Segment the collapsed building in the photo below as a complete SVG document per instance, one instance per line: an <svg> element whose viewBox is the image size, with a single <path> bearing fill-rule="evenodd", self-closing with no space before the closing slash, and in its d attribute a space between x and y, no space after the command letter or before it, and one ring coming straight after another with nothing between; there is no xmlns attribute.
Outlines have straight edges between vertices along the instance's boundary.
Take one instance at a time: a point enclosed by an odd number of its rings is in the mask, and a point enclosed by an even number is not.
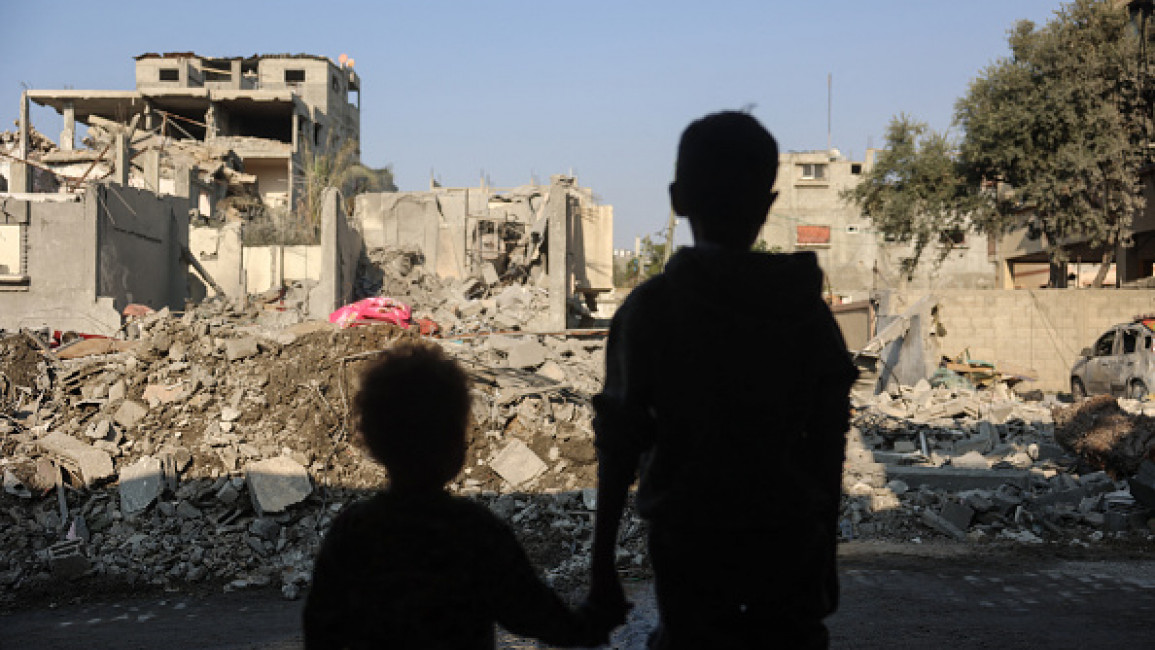
<svg viewBox="0 0 1155 650"><path fill-rule="evenodd" d="M460 318L457 301L487 298L505 285L531 285L549 291L549 313L534 325L553 330L592 324L604 314L597 299L612 290L611 254L612 210L569 176L515 188L432 188L426 192L383 192L318 200L325 207L305 218L302 203L321 197L323 188L309 185L307 167L311 157L359 152L361 80L343 54L339 63L314 55L260 55L215 59L190 53L144 54L136 58L136 90L27 90L22 96L18 133L4 135L0 175L6 188L0 208L0 329L41 326L107 335L117 332L121 311L131 302L180 311L187 302L215 298L243 302L251 295L294 289L287 303L296 318L325 318L341 305L383 290L379 263L402 256L425 275L461 282L454 300L439 300L444 320ZM259 241L247 234L254 214L279 223L303 221L308 241L291 243L280 237ZM59 147L31 127L29 102L53 108L65 119ZM88 126L83 148L77 146L77 124ZM48 268L59 256L68 256L69 264ZM130 248L149 247L150 255L138 255ZM156 198L142 214L143 196Z"/></svg>
<svg viewBox="0 0 1155 650"><path fill-rule="evenodd" d="M269 207L292 207L300 190L301 168L308 153L322 154L345 142L360 143L360 79L345 59L339 64L323 56L282 54L219 58L205 57L190 53L143 54L136 58L136 90L28 90L22 100L55 109L65 120L58 150L39 157L42 164L67 176L82 177L86 168L90 177L99 178L116 169L122 184L133 184L163 195L198 189L181 187L180 169L235 157L237 164L225 167L244 174L233 180L249 187ZM214 201L224 198L214 187L200 187L203 200L193 201L203 214L212 214ZM77 149L75 145L77 122L89 126L89 142L103 146ZM19 172L9 181L13 192L28 191ZM129 165L139 168L141 174L132 174Z"/></svg>

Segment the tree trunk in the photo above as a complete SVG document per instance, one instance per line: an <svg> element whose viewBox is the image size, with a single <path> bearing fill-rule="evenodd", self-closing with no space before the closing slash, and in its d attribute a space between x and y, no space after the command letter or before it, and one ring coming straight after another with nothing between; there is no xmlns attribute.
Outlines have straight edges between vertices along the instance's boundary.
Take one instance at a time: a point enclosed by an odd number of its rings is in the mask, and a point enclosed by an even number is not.
<svg viewBox="0 0 1155 650"><path fill-rule="evenodd" d="M1108 272L1110 265L1114 260L1115 253L1113 248L1110 248L1103 253L1101 265L1092 283L1092 288L1101 288L1104 280Z"/></svg>

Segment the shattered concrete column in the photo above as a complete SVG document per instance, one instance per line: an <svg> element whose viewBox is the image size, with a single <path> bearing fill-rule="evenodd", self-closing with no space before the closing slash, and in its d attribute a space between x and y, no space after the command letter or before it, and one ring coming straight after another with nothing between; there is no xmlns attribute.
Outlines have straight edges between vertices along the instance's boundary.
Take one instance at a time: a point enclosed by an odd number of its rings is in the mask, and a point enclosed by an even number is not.
<svg viewBox="0 0 1155 650"><path fill-rule="evenodd" d="M115 159L114 182L124 186L128 186L129 176L130 155L128 141L123 131L118 131L115 136Z"/></svg>
<svg viewBox="0 0 1155 650"><path fill-rule="evenodd" d="M142 165L146 188L155 192L159 193L160 171L160 153L158 149L150 148L141 155Z"/></svg>
<svg viewBox="0 0 1155 650"><path fill-rule="evenodd" d="M566 280L567 260L568 194L566 189L555 184L550 190L545 208L548 220L547 244L548 248L548 264L547 269L549 293L549 329L556 331L565 329L569 288Z"/></svg>
<svg viewBox="0 0 1155 650"><path fill-rule="evenodd" d="M206 134L205 139L210 140L217 138L220 134L221 130L219 110L215 103L210 103L205 115Z"/></svg>
<svg viewBox="0 0 1155 650"><path fill-rule="evenodd" d="M32 191L31 183L30 168L25 162L28 158L30 150L29 141L29 103L27 91L21 93L21 101L19 113L19 127L17 156L21 162L13 162L10 167L9 191L15 193L23 193Z"/></svg>
<svg viewBox="0 0 1155 650"><path fill-rule="evenodd" d="M70 151L74 150L75 142L75 108L73 102L65 102L63 109L63 118L64 126L60 138L60 148L64 151Z"/></svg>
<svg viewBox="0 0 1155 650"><path fill-rule="evenodd" d="M175 170L174 183L174 194L180 196L188 198L190 202L190 208L196 208L199 204L199 193L196 188L196 173L195 168L185 165L178 165Z"/></svg>

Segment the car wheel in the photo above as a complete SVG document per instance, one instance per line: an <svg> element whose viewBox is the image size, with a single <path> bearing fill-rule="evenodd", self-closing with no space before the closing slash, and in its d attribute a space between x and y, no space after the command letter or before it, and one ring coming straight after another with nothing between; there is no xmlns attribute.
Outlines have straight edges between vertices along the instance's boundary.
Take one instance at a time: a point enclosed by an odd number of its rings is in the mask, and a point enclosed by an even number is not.
<svg viewBox="0 0 1155 650"><path fill-rule="evenodd" d="M1140 400L1146 397L1149 391L1146 385L1143 381L1137 380L1131 383L1128 396L1132 399Z"/></svg>
<svg viewBox="0 0 1155 650"><path fill-rule="evenodd" d="M1086 398L1087 394L1083 382L1078 378L1071 378L1071 394L1074 401L1080 401Z"/></svg>

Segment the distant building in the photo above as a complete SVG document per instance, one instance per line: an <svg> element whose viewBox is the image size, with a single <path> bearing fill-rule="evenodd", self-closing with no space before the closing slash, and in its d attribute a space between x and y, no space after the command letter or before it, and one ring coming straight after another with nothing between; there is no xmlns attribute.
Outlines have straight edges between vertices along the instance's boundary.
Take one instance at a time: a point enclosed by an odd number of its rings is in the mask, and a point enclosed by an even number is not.
<svg viewBox="0 0 1155 650"><path fill-rule="evenodd" d="M901 271L901 259L909 253L909 246L886 242L855 204L843 201L839 193L856 186L873 164L877 150L870 149L864 161L851 161L836 150L780 153L778 175L775 187L779 195L761 232L761 239L767 248L784 252L810 250L816 253L827 283L825 291L844 302L865 299L872 290L891 288L989 288L994 286L996 277L995 260L986 239L970 233L962 234L954 241L952 251L940 266L935 264L936 247L928 247L913 278L907 279Z"/></svg>

